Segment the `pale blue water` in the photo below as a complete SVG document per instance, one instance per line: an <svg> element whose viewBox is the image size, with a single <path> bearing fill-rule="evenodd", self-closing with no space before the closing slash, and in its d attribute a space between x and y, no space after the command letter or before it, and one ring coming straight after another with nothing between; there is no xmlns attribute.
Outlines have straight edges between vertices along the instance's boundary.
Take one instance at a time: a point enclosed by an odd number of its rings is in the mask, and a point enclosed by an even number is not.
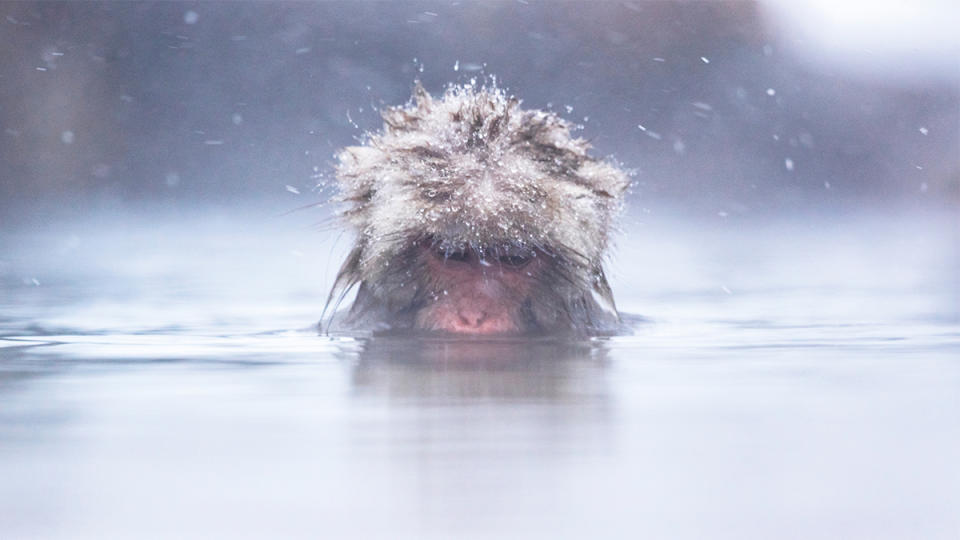
<svg viewBox="0 0 960 540"><path fill-rule="evenodd" d="M331 338L312 330L346 240L279 221L102 224L65 224L0 238L0 538L853 538L952 539L960 537L960 350L957 223L951 216L869 216L845 221L741 223L729 218L692 224L664 219L629 220L610 271L621 310L645 315L633 336L591 341L477 341Z"/></svg>

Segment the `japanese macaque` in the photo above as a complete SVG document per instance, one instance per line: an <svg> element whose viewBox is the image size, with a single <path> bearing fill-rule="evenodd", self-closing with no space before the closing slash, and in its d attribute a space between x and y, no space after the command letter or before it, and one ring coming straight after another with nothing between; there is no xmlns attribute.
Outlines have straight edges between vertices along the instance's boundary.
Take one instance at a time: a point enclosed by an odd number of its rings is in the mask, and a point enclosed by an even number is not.
<svg viewBox="0 0 960 540"><path fill-rule="evenodd" d="M622 325L602 265L608 248L610 233L630 179L618 166L588 156L589 143L570 134L571 125L551 112L521 109L520 102L499 89L469 85L449 87L441 98L431 97L418 83L411 104L383 110L384 130L367 136L364 144L342 149L336 170L341 202L348 204L343 216L358 238L337 276L324 311L334 311L348 292L357 286L356 298L345 320L346 328L377 331L417 331L484 336L553 334L594 335L616 333Z"/></svg>

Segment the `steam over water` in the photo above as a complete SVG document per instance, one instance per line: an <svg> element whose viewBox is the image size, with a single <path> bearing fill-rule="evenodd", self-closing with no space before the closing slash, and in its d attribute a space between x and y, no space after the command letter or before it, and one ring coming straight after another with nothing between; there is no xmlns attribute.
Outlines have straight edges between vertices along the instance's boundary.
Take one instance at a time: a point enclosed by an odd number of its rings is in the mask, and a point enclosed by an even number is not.
<svg viewBox="0 0 960 540"><path fill-rule="evenodd" d="M142 222L64 224L0 236L0 538L202 537L407 538L955 538L960 530L960 355L958 230L955 216L906 215L748 222L721 216L692 223L655 216L628 217L610 273L619 308L636 316L635 335L590 341L458 340L318 336L314 326L347 240L273 217L184 222L161 216Z"/></svg>
<svg viewBox="0 0 960 540"><path fill-rule="evenodd" d="M0 539L454 539L885 540L960 539L960 2L0 2ZM352 238L331 221L338 149L371 142L382 113L408 102L416 80L437 99L449 85L495 85L522 102L522 108L556 112L593 146L592 155L630 170L624 217L605 268L618 307L631 323L634 334L594 340L418 339L317 334L316 323ZM451 201L448 220L386 205L375 224L378 238L406 238L398 229L469 223L453 203L475 209L484 198ZM554 217L535 209L522 217L562 231L574 205L559 204ZM453 181L492 172L477 161ZM428 164L419 160L395 168L399 178Z"/></svg>

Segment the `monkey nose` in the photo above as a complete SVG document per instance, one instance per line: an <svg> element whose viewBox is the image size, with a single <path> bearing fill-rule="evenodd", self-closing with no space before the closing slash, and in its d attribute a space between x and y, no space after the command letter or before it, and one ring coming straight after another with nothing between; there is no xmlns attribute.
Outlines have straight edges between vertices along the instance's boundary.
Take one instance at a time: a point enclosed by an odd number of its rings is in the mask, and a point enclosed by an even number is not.
<svg viewBox="0 0 960 540"><path fill-rule="evenodd" d="M468 327L480 327L487 318L487 313L485 311L474 309L460 309L457 313L461 323Z"/></svg>

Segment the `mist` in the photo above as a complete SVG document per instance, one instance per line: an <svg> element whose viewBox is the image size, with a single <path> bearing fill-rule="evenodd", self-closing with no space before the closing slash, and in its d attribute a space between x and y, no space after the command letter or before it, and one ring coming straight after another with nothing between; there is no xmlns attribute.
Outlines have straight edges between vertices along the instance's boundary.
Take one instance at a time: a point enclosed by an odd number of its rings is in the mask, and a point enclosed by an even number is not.
<svg viewBox="0 0 960 540"><path fill-rule="evenodd" d="M190 213L252 206L277 213L328 199L332 153L380 126L379 109L407 102L416 79L436 94L448 84L476 79L496 82L531 108L550 108L579 126L598 154L622 162L636 173L629 207L655 212L762 216L910 207L956 207L960 191L957 42L923 26L871 54L875 36L901 14L843 18L849 10L812 4L808 9L781 3L546 3L542 2L102 3L5 3L0 68L0 159L5 165L0 187L0 221L3 225L148 207ZM835 22L817 35L814 17ZM944 22L957 11L943 4Z"/></svg>
<svg viewBox="0 0 960 540"><path fill-rule="evenodd" d="M960 11L953 3L720 2L552 2L522 0L487 2L0 2L0 538L386 538L955 539L960 526L958 481L960 350ZM521 100L523 109L547 109L568 120L599 156L630 172L631 184L602 264L625 329L614 336L478 337L326 332L317 325L336 274L354 242L336 204L335 152L382 128L381 110L408 102L418 81L436 97L450 84L495 85Z"/></svg>

